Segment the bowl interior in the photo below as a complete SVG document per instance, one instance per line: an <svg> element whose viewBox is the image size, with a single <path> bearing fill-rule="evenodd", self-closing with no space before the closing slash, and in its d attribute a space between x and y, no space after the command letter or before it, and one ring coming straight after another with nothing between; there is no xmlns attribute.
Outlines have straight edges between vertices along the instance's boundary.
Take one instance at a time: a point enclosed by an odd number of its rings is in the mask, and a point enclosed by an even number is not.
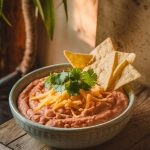
<svg viewBox="0 0 150 150"><path fill-rule="evenodd" d="M91 128L95 128L101 126L109 126L109 123L116 122L114 121L121 118L133 107L134 99L134 93L132 89L128 85L124 87L125 90L129 98L129 104L125 111L121 113L121 114L114 118L106 122L99 124L91 126L79 128L66 128L50 127L43 125L40 124L27 119L18 111L17 104L17 100L19 95L26 86L31 82L36 79L41 78L45 76L49 75L49 73L62 71L62 70L66 70L70 68L71 67L70 64L66 63L63 64L53 65L45 67L42 68L34 71L26 75L17 82L13 87L10 93L9 98L9 104L12 112L16 114L19 119L30 124L31 125L35 126L39 128L50 130L61 130L65 131L65 130L69 131L80 130L85 130Z"/></svg>

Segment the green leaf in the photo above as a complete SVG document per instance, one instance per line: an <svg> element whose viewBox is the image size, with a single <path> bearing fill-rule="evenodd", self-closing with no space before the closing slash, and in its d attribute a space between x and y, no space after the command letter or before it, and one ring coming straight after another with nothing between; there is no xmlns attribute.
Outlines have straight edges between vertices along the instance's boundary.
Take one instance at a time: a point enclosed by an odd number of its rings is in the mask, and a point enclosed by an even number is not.
<svg viewBox="0 0 150 150"><path fill-rule="evenodd" d="M81 75L81 69L79 68L73 68L70 70L70 74L69 74L71 79L79 80Z"/></svg>
<svg viewBox="0 0 150 150"><path fill-rule="evenodd" d="M80 88L79 89L79 84L77 80L73 81L70 80L70 81L65 84L65 88L69 94L70 95L78 95Z"/></svg>
<svg viewBox="0 0 150 150"><path fill-rule="evenodd" d="M81 82L80 85L80 89L88 90L92 87L91 86L84 82Z"/></svg>
<svg viewBox="0 0 150 150"><path fill-rule="evenodd" d="M54 84L54 88L56 92L61 92L65 91L65 84L59 85L56 84L55 86Z"/></svg>
<svg viewBox="0 0 150 150"><path fill-rule="evenodd" d="M45 88L50 89L51 87L51 82L45 82Z"/></svg>
<svg viewBox="0 0 150 150"><path fill-rule="evenodd" d="M0 0L0 17L2 15L3 7L3 0Z"/></svg>
<svg viewBox="0 0 150 150"><path fill-rule="evenodd" d="M44 86L45 84L45 88L50 89L51 85L51 77L49 76L45 81Z"/></svg>
<svg viewBox="0 0 150 150"><path fill-rule="evenodd" d="M50 89L51 85L57 84L60 83L58 76L58 74L50 74L50 75L45 81L45 87L48 89Z"/></svg>
<svg viewBox="0 0 150 150"><path fill-rule="evenodd" d="M41 4L40 0L34 0L34 2L37 7L43 21L45 20L44 15L43 9Z"/></svg>
<svg viewBox="0 0 150 150"><path fill-rule="evenodd" d="M92 86L96 83L97 77L96 73L94 73L93 69L89 69L88 71L84 71L82 74L82 80L90 86Z"/></svg>
<svg viewBox="0 0 150 150"><path fill-rule="evenodd" d="M82 71L81 69L77 68L73 68L66 72L56 73L50 74L50 75L45 82L45 87L48 88L50 88L52 84L53 85L56 92L62 92L66 90L71 95L78 95L80 89L88 90L95 84L97 79L97 75L94 73L93 69L89 69L88 71Z"/></svg>
<svg viewBox="0 0 150 150"><path fill-rule="evenodd" d="M61 84L60 78L60 74L56 73L50 75L50 80L52 84L59 84L57 85Z"/></svg>
<svg viewBox="0 0 150 150"><path fill-rule="evenodd" d="M1 15L4 21L10 26L12 26L12 24L10 22L3 13Z"/></svg>
<svg viewBox="0 0 150 150"><path fill-rule="evenodd" d="M61 73L56 73L50 74L50 76L46 79L45 83L45 87L49 89L51 85L52 83L52 85L56 85L59 86L60 85L61 86L65 81L68 77L69 77L67 72L63 72ZM58 87L57 88L58 90Z"/></svg>
<svg viewBox="0 0 150 150"><path fill-rule="evenodd" d="M53 0L44 0L43 3L42 7L43 6L44 19L45 17L44 22L45 26L47 30L48 34L51 39L53 39L54 30L55 22L54 7Z"/></svg>
<svg viewBox="0 0 150 150"><path fill-rule="evenodd" d="M67 0L63 0L64 8L66 16L66 20L68 21L68 11L67 4Z"/></svg>
<svg viewBox="0 0 150 150"><path fill-rule="evenodd" d="M4 16L3 10L4 0L0 0L0 18L1 16L3 20L10 26L12 26L12 25L5 15Z"/></svg>
<svg viewBox="0 0 150 150"><path fill-rule="evenodd" d="M68 77L69 76L68 72L64 72L60 73L60 76L59 76L61 83L65 82L65 81Z"/></svg>

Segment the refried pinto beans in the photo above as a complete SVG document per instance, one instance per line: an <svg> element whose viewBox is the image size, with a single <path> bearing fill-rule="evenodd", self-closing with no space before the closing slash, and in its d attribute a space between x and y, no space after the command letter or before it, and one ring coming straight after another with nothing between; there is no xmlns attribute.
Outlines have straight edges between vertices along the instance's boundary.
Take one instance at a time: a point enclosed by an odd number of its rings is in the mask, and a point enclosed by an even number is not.
<svg viewBox="0 0 150 150"><path fill-rule="evenodd" d="M100 93L101 89L100 87L96 86L92 87L89 91L80 90L80 95L75 96L71 96L65 95L64 97L62 93L57 93L56 97L56 93L53 89L49 90L45 88L44 83L44 78L41 79L38 79L30 83L22 92L19 96L18 101L18 108L21 113L27 118L31 120L47 126L61 127L68 128L75 128L89 126L96 124L97 124L108 121L117 116L121 113L127 108L128 104L128 99L123 90L118 90L110 92L104 92ZM58 97L59 97L62 96L63 100L60 104L57 100L57 102L55 102ZM54 96L51 95L53 94Z"/></svg>

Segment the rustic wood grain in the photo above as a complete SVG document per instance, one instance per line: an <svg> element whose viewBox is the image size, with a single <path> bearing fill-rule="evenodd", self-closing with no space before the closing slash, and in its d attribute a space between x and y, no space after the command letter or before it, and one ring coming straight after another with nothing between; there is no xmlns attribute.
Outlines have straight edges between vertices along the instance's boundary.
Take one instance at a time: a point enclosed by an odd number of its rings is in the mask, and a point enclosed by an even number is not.
<svg viewBox="0 0 150 150"><path fill-rule="evenodd" d="M30 136L26 134L26 135L23 136L17 140L9 144L8 146L13 149L18 150L39 150L45 146L45 145L34 139Z"/></svg>
<svg viewBox="0 0 150 150"><path fill-rule="evenodd" d="M148 135L144 136L142 140L136 143L131 147L130 148L129 150L150 150L150 134L146 134Z"/></svg>
<svg viewBox="0 0 150 150"><path fill-rule="evenodd" d="M131 119L127 125L121 133L111 140L101 145L97 146L93 148L85 149L88 150L100 150L98 149L107 150L149 150L150 148L150 143L149 145L150 137L150 88L142 87L144 86L137 85L136 88L136 101L134 110L133 115ZM55 150L46 146L28 135L18 127L15 123L14 119L13 119L0 126L0 142L3 147L3 144L9 147L15 150L25 150L29 149L36 150Z"/></svg>
<svg viewBox="0 0 150 150"><path fill-rule="evenodd" d="M39 150L55 150L55 148L51 148L47 146L45 146Z"/></svg>
<svg viewBox="0 0 150 150"><path fill-rule="evenodd" d="M4 144L5 145L6 145L16 139L25 134L25 132L17 125L16 124L14 119L11 120L1 125L0 126L0 142Z"/></svg>
<svg viewBox="0 0 150 150"><path fill-rule="evenodd" d="M0 143L0 150L11 150L11 149Z"/></svg>
<svg viewBox="0 0 150 150"><path fill-rule="evenodd" d="M49 146L45 146L40 149L41 150L56 150L56 148L48 147ZM57 148L57 150L58 150L58 149Z"/></svg>
<svg viewBox="0 0 150 150"><path fill-rule="evenodd" d="M142 86L144 85L137 83L139 82L133 81L132 85L131 83L132 90L133 88L136 96L140 93L146 88L148 87Z"/></svg>

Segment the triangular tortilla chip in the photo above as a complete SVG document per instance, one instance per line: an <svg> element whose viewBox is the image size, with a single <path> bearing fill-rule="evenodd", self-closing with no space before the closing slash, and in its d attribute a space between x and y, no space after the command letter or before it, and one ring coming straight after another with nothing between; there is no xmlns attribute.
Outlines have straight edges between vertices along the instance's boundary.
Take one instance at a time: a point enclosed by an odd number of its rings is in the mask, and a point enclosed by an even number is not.
<svg viewBox="0 0 150 150"><path fill-rule="evenodd" d="M115 82L118 78L119 77L121 76L122 71L129 63L133 63L134 60L136 56L134 53L128 53L116 51L117 53L117 59L115 68L111 79L110 80L110 85L109 89L112 89L114 86Z"/></svg>
<svg viewBox="0 0 150 150"><path fill-rule="evenodd" d="M98 79L98 84L99 84L105 89L103 90L107 90L107 89L109 86L111 80L112 74L117 64L116 59L116 52L112 42L110 38L108 38L105 40L93 50L90 54L94 55L95 56L95 60L92 64L87 66L87 67L84 68L84 70L88 70L86 69L91 68L97 73Z"/></svg>
<svg viewBox="0 0 150 150"><path fill-rule="evenodd" d="M99 60L96 61L100 63L96 63L98 64L96 66L95 62L91 65L87 67L86 68L86 69L91 68L94 70L97 75L98 79L97 82L100 86L104 88L104 90L107 90L108 86L109 86L111 77L114 70L114 68L116 61L116 52L114 51L110 53L105 57Z"/></svg>
<svg viewBox="0 0 150 150"><path fill-rule="evenodd" d="M115 84L113 89L115 90L132 81L135 80L141 76L139 72L130 64L129 64L126 66L125 67L122 72L121 75L118 80L115 81Z"/></svg>
<svg viewBox="0 0 150 150"><path fill-rule="evenodd" d="M92 69L97 68L98 65L100 64L101 60L105 58L107 54L108 55L110 53L115 51L115 49L112 42L110 38L108 38L101 43L93 50L89 53L95 56L95 60L92 64L87 66L87 67L84 68L84 70L87 70L89 68L94 68Z"/></svg>
<svg viewBox="0 0 150 150"><path fill-rule="evenodd" d="M131 62L132 64L134 60L136 55L133 53L128 53L116 51L110 38L108 38L104 41L98 46L89 54L94 54L96 59L95 62L85 68L84 70L86 70L89 68L93 68L93 70L97 73L98 77L98 82L105 90L114 88L117 89L125 84L130 82L133 80L134 80L141 76L140 75L136 70L129 65ZM129 72L129 77L130 78L125 80L127 81L122 82L122 77L124 80L124 76L126 76L126 71L130 70L131 68L131 74ZM112 57L108 56L112 54L109 54L115 51L116 53L114 61L114 62L112 61L113 57ZM101 72L100 74L100 70L104 70ZM134 75L132 76L134 77L130 77L130 75ZM109 59L108 59L109 57L111 58ZM108 65L107 67L105 66ZM133 74L132 72L133 70ZM124 72L125 70L125 73Z"/></svg>
<svg viewBox="0 0 150 150"><path fill-rule="evenodd" d="M108 90L107 89L109 86L111 77L112 77L114 69L116 62L116 53L115 51L110 53L105 57L105 58L101 60L100 64L98 65L96 69L97 71L96 70L98 77L98 84L102 86L104 89L104 90Z"/></svg>
<svg viewBox="0 0 150 150"><path fill-rule="evenodd" d="M121 75L124 68L129 64L127 60L125 59L122 63L118 65L114 71L112 76L110 80L110 86L108 88L109 90L113 90L115 82Z"/></svg>
<svg viewBox="0 0 150 150"><path fill-rule="evenodd" d="M94 55L96 58L96 60L102 59L103 58L108 54L113 51L115 51L115 49L112 42L110 38L108 38L105 40L100 44L92 51L91 52L90 54Z"/></svg>
<svg viewBox="0 0 150 150"><path fill-rule="evenodd" d="M117 61L118 65L120 64L125 60L126 60L130 63L134 63L132 62L134 61L136 56L135 53L128 53L117 51L117 55L118 63Z"/></svg>
<svg viewBox="0 0 150 150"><path fill-rule="evenodd" d="M116 64L117 64L115 67L115 69L113 73L111 84L115 81L117 77L121 75L122 74L120 74L125 67L126 65L127 67L128 63L133 63L134 60L136 56L134 53L127 53L116 51L117 53L117 60Z"/></svg>
<svg viewBox="0 0 150 150"><path fill-rule="evenodd" d="M64 50L64 54L67 59L72 66L74 67L83 68L89 64L93 58L95 56L88 54L74 53L70 51L66 50Z"/></svg>

